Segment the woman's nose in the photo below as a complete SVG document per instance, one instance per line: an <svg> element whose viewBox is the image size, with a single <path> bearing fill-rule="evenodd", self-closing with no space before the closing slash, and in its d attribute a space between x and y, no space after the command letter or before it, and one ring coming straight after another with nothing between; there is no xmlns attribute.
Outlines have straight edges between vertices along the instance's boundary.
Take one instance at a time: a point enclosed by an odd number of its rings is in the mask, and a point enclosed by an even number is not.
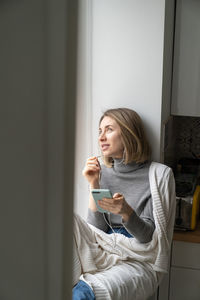
<svg viewBox="0 0 200 300"><path fill-rule="evenodd" d="M102 132L99 136L99 140L101 141L106 139L106 136L104 132Z"/></svg>

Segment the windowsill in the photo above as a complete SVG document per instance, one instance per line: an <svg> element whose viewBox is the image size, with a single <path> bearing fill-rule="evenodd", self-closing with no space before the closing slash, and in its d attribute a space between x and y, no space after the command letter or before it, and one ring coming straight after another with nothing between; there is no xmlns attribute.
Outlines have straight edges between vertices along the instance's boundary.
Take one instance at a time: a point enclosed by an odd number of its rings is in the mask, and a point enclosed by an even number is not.
<svg viewBox="0 0 200 300"><path fill-rule="evenodd" d="M193 231L174 231L173 240L178 241L180 241L192 243L200 243L200 220L198 224L197 223L197 228Z"/></svg>

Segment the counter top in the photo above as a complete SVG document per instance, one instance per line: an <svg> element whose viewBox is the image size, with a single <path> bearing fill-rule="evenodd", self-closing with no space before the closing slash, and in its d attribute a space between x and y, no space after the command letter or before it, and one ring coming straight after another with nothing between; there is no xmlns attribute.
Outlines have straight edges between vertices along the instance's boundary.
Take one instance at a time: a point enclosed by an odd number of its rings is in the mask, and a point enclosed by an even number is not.
<svg viewBox="0 0 200 300"><path fill-rule="evenodd" d="M174 231L173 240L178 241L180 241L192 243L200 243L200 220L199 222L196 229L193 231Z"/></svg>

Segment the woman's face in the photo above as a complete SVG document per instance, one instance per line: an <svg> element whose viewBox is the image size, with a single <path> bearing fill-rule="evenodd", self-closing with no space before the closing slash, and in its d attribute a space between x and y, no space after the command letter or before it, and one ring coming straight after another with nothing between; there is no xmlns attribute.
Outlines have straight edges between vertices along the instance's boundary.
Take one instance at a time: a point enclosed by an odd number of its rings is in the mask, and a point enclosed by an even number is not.
<svg viewBox="0 0 200 300"><path fill-rule="evenodd" d="M103 155L107 157L118 158L122 158L123 156L123 152L124 148L122 140L120 127L115 120L110 117L106 116L105 116L101 122L100 124L99 131L99 144Z"/></svg>

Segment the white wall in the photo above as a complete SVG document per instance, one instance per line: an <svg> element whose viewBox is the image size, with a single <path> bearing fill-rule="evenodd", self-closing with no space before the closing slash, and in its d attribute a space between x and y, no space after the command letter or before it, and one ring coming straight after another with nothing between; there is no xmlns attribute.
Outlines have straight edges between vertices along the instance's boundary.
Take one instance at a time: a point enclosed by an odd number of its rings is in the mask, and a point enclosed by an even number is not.
<svg viewBox="0 0 200 300"><path fill-rule="evenodd" d="M164 38L165 10L165 0L142 0L138 1L134 0L94 0L81 3L85 7L82 11L82 28L85 39L80 33L80 42L79 49L85 48L83 56L79 56L80 61L79 66L79 87L78 102L80 106L80 111L78 115L77 138L77 145L79 145L79 150L77 154L76 169L76 211L85 217L87 210L87 200L88 196L87 185L80 175L84 162L88 155L94 154L98 154L97 139L99 117L105 109L115 107L128 107L137 111L144 121L149 139L153 147L153 158L160 161L160 147L162 104L163 66ZM83 77L87 84L83 86ZM81 65L84 60L85 66ZM84 23L84 16L87 24ZM84 9L87 14L84 15Z"/></svg>
<svg viewBox="0 0 200 300"><path fill-rule="evenodd" d="M93 90L93 114L95 117L93 120L93 136L96 136L98 125L97 121L103 110L115 106L126 106L135 109L141 116L151 127L149 131L152 145L157 145L154 149L154 158L159 159L160 124L161 118L162 77L163 57L164 16L165 10L165 1L134 1L130 0L122 1L121 0L101 1L97 0L93 2L93 72L92 84ZM95 149L96 142L94 138L93 143Z"/></svg>

